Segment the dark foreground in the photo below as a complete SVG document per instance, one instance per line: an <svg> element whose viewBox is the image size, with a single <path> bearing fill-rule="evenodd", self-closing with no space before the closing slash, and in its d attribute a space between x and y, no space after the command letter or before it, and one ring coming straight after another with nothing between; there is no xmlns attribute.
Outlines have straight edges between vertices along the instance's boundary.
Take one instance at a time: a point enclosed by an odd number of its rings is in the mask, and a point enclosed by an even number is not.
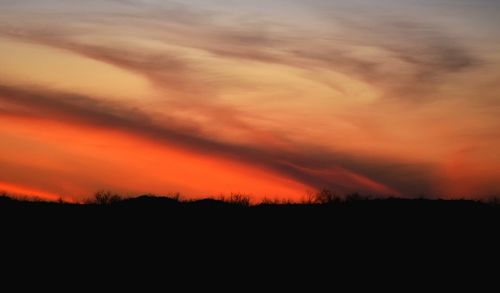
<svg viewBox="0 0 500 293"><path fill-rule="evenodd" d="M469 201L394 200L355 200L325 204L295 204L246 206L246 204L206 200L194 202L182 202L167 198L145 197L118 201L113 203L79 205L73 204L17 201L0 196L0 214L2 255L25 259L45 257L43 264L61 258L71 265L84 263L98 269L105 262L115 268L128 269L132 260L148 263L155 262L161 268L186 264L186 273L203 267L202 273L213 272L215 266L223 264L225 270L238 274L237 268L257 267L259 272L263 270L273 272L288 269L297 272L309 271L320 265L324 273L334 269L346 270L341 264L352 266L354 272L365 269L371 274L378 271L392 259L392 271L419 264L435 270L433 263L440 259L449 266L467 260L489 260L498 249L498 237L500 229L500 206ZM142 270L148 266L134 267ZM269 264L276 264L279 270Z"/></svg>
<svg viewBox="0 0 500 293"><path fill-rule="evenodd" d="M0 216L3 223L10 223L6 226L24 225L26 227L86 227L98 230L113 231L138 227L142 230L153 229L166 233L175 230L186 231L196 229L207 231L221 229L228 229L233 233L245 233L255 229L261 231L292 231L303 233L318 230L325 234L339 232L345 230L396 229L402 233L413 228L423 228L445 232L455 229L466 230L478 230L489 227L500 227L500 205L471 201L382 199L362 199L316 204L262 204L253 206L243 202L229 202L209 199L185 202L170 198L145 196L135 198L106 202L83 204L75 204L48 202L20 201L5 197L0 197Z"/></svg>

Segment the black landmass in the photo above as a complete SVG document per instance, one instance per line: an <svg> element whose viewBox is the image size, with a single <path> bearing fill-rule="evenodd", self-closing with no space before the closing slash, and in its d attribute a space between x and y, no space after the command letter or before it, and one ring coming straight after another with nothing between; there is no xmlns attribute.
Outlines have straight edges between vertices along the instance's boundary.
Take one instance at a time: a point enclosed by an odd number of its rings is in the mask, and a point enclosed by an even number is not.
<svg viewBox="0 0 500 293"><path fill-rule="evenodd" d="M300 203L281 203L273 202L251 205L245 197L237 196L225 200L207 199L192 201L183 201L176 197L141 196L134 198L122 198L109 193L102 193L84 204L22 200L0 195L0 246L4 255L20 259L36 259L42 255L46 258L42 264L50 263L56 259L63 259L72 266L76 260L95 268L104 263L111 263L113 268L128 268L131 261L155 261L162 268L187 264L186 272L190 272L202 263L204 272L212 272L217 264L224 264L227 270L237 274L251 262L259 270L276 271L269 264L278 264L277 268L304 271L317 268L321 262L324 272L330 272L333 268L346 269L340 263L352 265L355 272L371 263L369 272L378 272L391 258L394 272L417 263L426 267L437 259L443 259L462 262L467 259L488 259L498 248L498 232L500 228L500 206L497 201L483 202L464 200L397 199L372 199L355 196ZM304 266L297 263L310 263Z"/></svg>
<svg viewBox="0 0 500 293"><path fill-rule="evenodd" d="M376 228L393 227L404 224L409 228L416 226L424 226L435 230L441 225L444 230L446 226L464 229L474 226L483 227L500 223L500 204L496 201L487 202L467 200L433 200L429 199L367 198L357 195L341 198L315 198L310 201L301 203L283 202L268 202L252 205L247 197L238 195L225 199L181 200L177 197L167 197L147 195L130 198L123 198L108 192L96 193L96 197L82 204L17 199L4 195L0 195L0 217L3 222L16 223L26 223L33 225L46 223L58 225L67 224L83 224L118 229L126 225L135 226L178 227L185 226L196 227L209 226L213 228L223 227L227 228L240 225L237 229L258 228L268 231L274 225L281 225L281 229L319 229L324 231L372 227Z"/></svg>

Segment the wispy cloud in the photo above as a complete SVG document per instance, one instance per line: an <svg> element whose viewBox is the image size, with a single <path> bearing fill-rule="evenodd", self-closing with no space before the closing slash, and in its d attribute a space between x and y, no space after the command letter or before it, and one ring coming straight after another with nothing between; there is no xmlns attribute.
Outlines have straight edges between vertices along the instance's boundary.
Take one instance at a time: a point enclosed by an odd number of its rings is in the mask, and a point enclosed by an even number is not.
<svg viewBox="0 0 500 293"><path fill-rule="evenodd" d="M400 162L389 162L363 158L357 158L353 155L306 149L289 152L276 149L224 143L205 136L180 122L166 119L158 120L140 110L105 103L93 98L61 93L44 91L40 89L22 89L1 85L0 90L0 101L3 108L10 109L11 115L18 115L32 119L48 119L67 124L77 124L104 129L118 130L153 141L176 146L196 152L217 156L258 166L283 175L315 188L328 186L345 191L363 190L370 192L392 193L397 192L412 194L426 192L430 187L428 176L429 171L423 166L414 166ZM408 186L408 181L415 182L415 186Z"/></svg>
<svg viewBox="0 0 500 293"><path fill-rule="evenodd" d="M388 4L381 0L371 4L342 1L277 1L289 7L283 11L273 11L268 4L256 5L239 1L222 1L218 4L195 1L71 1L46 0L25 2L0 0L6 12L0 14L0 40L19 41L43 45L106 64L144 77L158 93L159 99L152 101L138 97L135 102L111 102L104 96L84 95L74 90L48 90L51 85L27 86L31 81L18 81L16 86L0 85L0 116L50 120L66 124L116 130L150 141L216 157L237 161L273 172L315 188L329 186L342 191L360 190L417 195L435 192L448 153L496 139L495 127L498 123L495 80L499 75L499 61L488 45L480 43L462 28L455 30L446 23L454 20L448 15L431 14L426 18L413 1L401 1L391 13L381 12ZM489 150L482 149L481 159L493 156ZM481 1L477 11L484 11L487 3ZM481 133L474 141L463 138L471 135ZM439 9L453 5L444 0ZM457 119L468 115L469 120Z"/></svg>
<svg viewBox="0 0 500 293"><path fill-rule="evenodd" d="M3 27L0 33L74 51L78 53L134 71L141 72L159 84L181 86L185 90L211 90L210 86L200 85L202 79L190 77L198 70L193 60L186 59L166 50L125 47L114 39L113 32L120 38L124 38L123 32L128 32L130 39L153 40L164 44L198 50L221 57L284 65L314 72L319 69L343 73L383 88L392 96L400 96L403 90L406 98L416 91L415 96L422 97L422 92L433 88L446 80L447 76L473 69L482 63L481 58L459 38L436 24L414 20L371 16L351 18L337 12L326 14L328 27L316 31L298 26L296 22L284 23L273 21L255 23L244 17L240 24L221 22L225 15L206 9L195 8L186 4L149 2L114 1L108 3L107 8L94 14L78 14L76 18L66 19L64 28L58 21L43 19L45 25L42 30L38 22L31 25L8 21ZM91 41L93 38L82 38L88 34L106 37L109 43ZM325 11L335 11L331 8Z"/></svg>

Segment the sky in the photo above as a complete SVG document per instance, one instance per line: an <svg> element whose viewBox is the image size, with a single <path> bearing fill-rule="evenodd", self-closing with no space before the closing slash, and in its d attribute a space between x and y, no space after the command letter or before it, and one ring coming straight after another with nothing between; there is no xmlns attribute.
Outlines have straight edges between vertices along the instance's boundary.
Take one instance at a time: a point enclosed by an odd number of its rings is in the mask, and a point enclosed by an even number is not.
<svg viewBox="0 0 500 293"><path fill-rule="evenodd" d="M276 0L272 1L216 0L161 1L157 0L0 0L0 189L12 193L36 195L49 199L82 200L98 190L111 190L129 195L149 192L159 194L178 192L192 198L235 193L249 194L255 199L276 198L297 200L321 188L328 188L340 194L355 192L381 196L448 198L481 198L500 194L500 17L500 0Z"/></svg>

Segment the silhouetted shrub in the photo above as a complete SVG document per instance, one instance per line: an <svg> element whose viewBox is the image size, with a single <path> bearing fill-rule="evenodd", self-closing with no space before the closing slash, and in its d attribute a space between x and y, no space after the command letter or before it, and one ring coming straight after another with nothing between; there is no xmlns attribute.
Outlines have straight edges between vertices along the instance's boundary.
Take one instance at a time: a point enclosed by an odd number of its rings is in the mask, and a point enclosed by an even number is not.
<svg viewBox="0 0 500 293"><path fill-rule="evenodd" d="M260 204L265 205L278 205L280 204L280 200L279 199L275 199L265 198L260 202Z"/></svg>
<svg viewBox="0 0 500 293"><path fill-rule="evenodd" d="M301 204L310 205L318 203L318 194L313 192L308 192L301 200L300 202Z"/></svg>
<svg viewBox="0 0 500 293"><path fill-rule="evenodd" d="M0 202L8 202L12 201L12 198L8 196L9 195L5 192L0 192Z"/></svg>
<svg viewBox="0 0 500 293"><path fill-rule="evenodd" d="M358 193L351 193L353 194L349 194L345 197L345 201L347 202L351 202L358 201L367 200L368 198Z"/></svg>
<svg viewBox="0 0 500 293"><path fill-rule="evenodd" d="M95 194L93 199L89 203L101 205L111 205L111 204L119 202L123 200L122 197L117 194L115 194L110 191L100 191Z"/></svg>
<svg viewBox="0 0 500 293"><path fill-rule="evenodd" d="M167 196L169 198L174 200L178 202L181 202L182 201L182 197L180 193L178 192Z"/></svg>
<svg viewBox="0 0 500 293"><path fill-rule="evenodd" d="M297 203L290 199L281 199L277 198L273 199L268 198L264 198L260 203L262 205L277 205L275 206L282 205L292 205Z"/></svg>
<svg viewBox="0 0 500 293"><path fill-rule="evenodd" d="M325 188L318 192L315 197L315 202L321 204L333 204L340 203L343 199L337 194L331 190Z"/></svg>
<svg viewBox="0 0 500 293"><path fill-rule="evenodd" d="M223 201L224 201L231 204L236 205L247 207L250 206L251 202L250 197L246 195L240 194L230 194L232 195L228 198L224 198Z"/></svg>
<svg viewBox="0 0 500 293"><path fill-rule="evenodd" d="M498 196L492 196L494 197L490 197L487 202L492 205L498 205L496 206L500 205L500 197Z"/></svg>

